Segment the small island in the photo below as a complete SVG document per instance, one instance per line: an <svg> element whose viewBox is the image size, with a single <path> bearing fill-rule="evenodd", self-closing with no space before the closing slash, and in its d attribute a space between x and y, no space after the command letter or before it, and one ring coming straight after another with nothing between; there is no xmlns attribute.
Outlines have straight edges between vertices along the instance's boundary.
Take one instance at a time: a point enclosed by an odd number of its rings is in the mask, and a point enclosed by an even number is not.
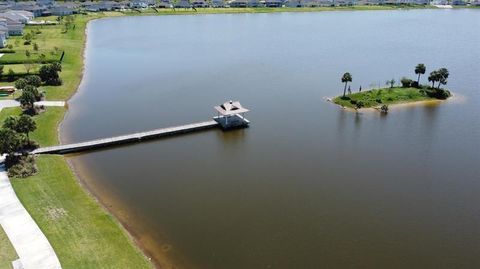
<svg viewBox="0 0 480 269"><path fill-rule="evenodd" d="M392 79L386 81L387 87L362 91L361 86L357 92L353 93L348 83L352 82L352 76L348 72L343 75L341 80L344 84L343 95L332 98L332 102L345 108L351 108L357 110L363 108L372 108L377 109L384 113L388 112L389 105L410 103L422 101L437 100L444 100L452 96L450 91L440 87L446 85L449 74L447 68L441 68L430 73L428 80L432 85L424 85L420 84L420 79L421 75L425 74L426 68L424 64L418 64L415 68L415 74L417 74L417 81L404 77L400 81L401 85L395 86L396 81Z"/></svg>

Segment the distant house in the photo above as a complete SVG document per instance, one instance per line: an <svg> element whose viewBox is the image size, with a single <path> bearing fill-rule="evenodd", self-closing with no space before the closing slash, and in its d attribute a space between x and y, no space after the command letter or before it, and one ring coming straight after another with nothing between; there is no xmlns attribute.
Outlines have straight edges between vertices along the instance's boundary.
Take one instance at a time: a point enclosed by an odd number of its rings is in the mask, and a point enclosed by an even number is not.
<svg viewBox="0 0 480 269"><path fill-rule="evenodd" d="M288 1L284 4L288 7L304 7L304 1L300 0L286 0Z"/></svg>
<svg viewBox="0 0 480 269"><path fill-rule="evenodd" d="M0 29L0 48L5 48L7 46L8 30L7 28L6 30ZM0 26L1 29L4 26Z"/></svg>
<svg viewBox="0 0 480 269"><path fill-rule="evenodd" d="M13 36L19 36L23 35L24 25L25 24L20 23L20 22L12 20L8 18L5 18L7 23L8 35ZM0 18L2 17L0 13Z"/></svg>
<svg viewBox="0 0 480 269"><path fill-rule="evenodd" d="M211 7L216 8L221 8L225 7L225 1L223 0L211 0Z"/></svg>
<svg viewBox="0 0 480 269"><path fill-rule="evenodd" d="M9 19L16 22L23 24L25 24L29 22L30 20L28 17L21 14L10 11L8 11L6 12L0 13L0 17L2 18Z"/></svg>
<svg viewBox="0 0 480 269"><path fill-rule="evenodd" d="M132 0L130 3L130 7L133 8L146 8L150 5L149 4L147 1L143 0Z"/></svg>
<svg viewBox="0 0 480 269"><path fill-rule="evenodd" d="M190 2L187 0L178 0L174 5L175 8L190 8L191 6Z"/></svg>
<svg viewBox="0 0 480 269"><path fill-rule="evenodd" d="M333 0L305 0L304 6L309 7L326 7L333 6L334 4Z"/></svg>
<svg viewBox="0 0 480 269"><path fill-rule="evenodd" d="M466 5L465 1L461 0L452 0L451 3L451 5Z"/></svg>
<svg viewBox="0 0 480 269"><path fill-rule="evenodd" d="M42 6L51 7L55 5L55 1L53 0L36 0L36 4L40 6Z"/></svg>
<svg viewBox="0 0 480 269"><path fill-rule="evenodd" d="M230 8L231 7L238 8L244 8L248 6L248 0L231 0L229 3Z"/></svg>
<svg viewBox="0 0 480 269"><path fill-rule="evenodd" d="M74 10L71 8L61 6L58 6L54 7L49 10L52 15L59 16L66 16L74 14Z"/></svg>
<svg viewBox="0 0 480 269"><path fill-rule="evenodd" d="M24 23L26 23L34 19L34 17L35 17L33 13L28 11L22 10L11 10L6 12L7 13L13 14L15 15L20 16L24 19L21 20L26 22Z"/></svg>
<svg viewBox="0 0 480 269"><path fill-rule="evenodd" d="M283 3L282 0L265 0L265 6L268 7L282 7Z"/></svg>
<svg viewBox="0 0 480 269"><path fill-rule="evenodd" d="M475 6L480 6L480 0L472 0L470 3L470 5Z"/></svg>
<svg viewBox="0 0 480 269"><path fill-rule="evenodd" d="M435 0L431 2L431 5L449 5L449 2L446 0Z"/></svg>
<svg viewBox="0 0 480 269"><path fill-rule="evenodd" d="M173 6L171 2L169 1L171 0L164 0L160 1L157 5L157 8L172 8Z"/></svg>
<svg viewBox="0 0 480 269"><path fill-rule="evenodd" d="M204 0L192 0L191 5L196 8L204 8L209 6L207 2Z"/></svg>

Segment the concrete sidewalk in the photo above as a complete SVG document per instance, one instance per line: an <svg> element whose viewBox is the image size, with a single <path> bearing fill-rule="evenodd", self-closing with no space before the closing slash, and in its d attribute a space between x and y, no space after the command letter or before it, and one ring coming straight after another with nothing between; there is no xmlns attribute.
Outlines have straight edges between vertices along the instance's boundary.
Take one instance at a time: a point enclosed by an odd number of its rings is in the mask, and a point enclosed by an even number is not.
<svg viewBox="0 0 480 269"><path fill-rule="evenodd" d="M0 223L18 255L20 261L24 269L61 269L60 263L52 247L45 236L18 199L14 191L6 172L4 164L4 157L0 155Z"/></svg>
<svg viewBox="0 0 480 269"><path fill-rule="evenodd" d="M41 101L33 103L38 106L57 107L62 107L66 105L66 102L64 101ZM14 100L0 100L0 111L4 108L19 107L20 105L20 103L18 101Z"/></svg>

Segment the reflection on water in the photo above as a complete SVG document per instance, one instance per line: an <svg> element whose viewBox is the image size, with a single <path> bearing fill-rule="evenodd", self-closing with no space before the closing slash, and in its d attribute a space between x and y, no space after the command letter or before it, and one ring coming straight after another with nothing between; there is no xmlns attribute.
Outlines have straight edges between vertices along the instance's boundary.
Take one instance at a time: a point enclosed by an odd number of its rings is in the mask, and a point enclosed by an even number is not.
<svg viewBox="0 0 480 269"><path fill-rule="evenodd" d="M252 111L246 116L253 122L250 128L225 132L215 129L125 146L69 157L80 169L86 183L129 229L155 259L165 266L167 259L178 268L448 268L474 268L480 266L480 215L477 210L480 199L480 119L478 115L480 96L475 78L480 72L479 10L456 10L430 10L179 16L118 18L96 21L90 24L85 75L79 94L72 99L62 130L64 141L74 142L206 120L215 114L212 106L231 99L240 101ZM451 71L448 86L453 92L469 97L462 105L452 102L394 108L386 115L372 111L350 112L323 101L324 97L342 93L341 74L349 70L353 75L352 89L377 81L414 75L413 68L419 62L425 63L428 71L445 66ZM412 42L412 35L421 37L430 42Z"/></svg>

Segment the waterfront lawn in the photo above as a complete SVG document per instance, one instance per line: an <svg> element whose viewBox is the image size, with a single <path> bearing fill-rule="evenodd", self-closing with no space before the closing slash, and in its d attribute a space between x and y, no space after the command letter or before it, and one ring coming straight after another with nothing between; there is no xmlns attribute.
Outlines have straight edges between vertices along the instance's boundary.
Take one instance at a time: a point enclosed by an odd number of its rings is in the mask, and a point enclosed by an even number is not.
<svg viewBox="0 0 480 269"><path fill-rule="evenodd" d="M52 245L64 269L89 269L94 268L98 269L107 268L115 269L122 268L152 268L149 262L141 252L135 247L126 233L116 221L98 205L96 201L83 190L62 156L43 155L36 158L37 165L40 172L36 175L23 179L13 179L12 183L16 193L24 206L41 228Z"/></svg>
<svg viewBox="0 0 480 269"><path fill-rule="evenodd" d="M9 269L13 268L11 262L17 259L18 259L18 257L14 249L4 231L0 225L0 269Z"/></svg>
<svg viewBox="0 0 480 269"><path fill-rule="evenodd" d="M354 93L347 95L344 97L338 96L333 99L333 102L341 106L352 108L356 108L356 104L359 102L363 102L363 107L377 107L385 105L404 103L428 100L435 100L437 99L428 96L423 89L413 88L394 87L390 88L377 89Z"/></svg>
<svg viewBox="0 0 480 269"><path fill-rule="evenodd" d="M61 107L47 107L46 111L32 117L35 121L37 126L37 130L30 134L30 138L35 141L41 146L48 146L57 145L58 143L57 127L60 122L63 118L65 108ZM11 115L18 116L22 114L22 109L18 108L7 108L3 110L0 114L0 125L2 125L6 117Z"/></svg>

